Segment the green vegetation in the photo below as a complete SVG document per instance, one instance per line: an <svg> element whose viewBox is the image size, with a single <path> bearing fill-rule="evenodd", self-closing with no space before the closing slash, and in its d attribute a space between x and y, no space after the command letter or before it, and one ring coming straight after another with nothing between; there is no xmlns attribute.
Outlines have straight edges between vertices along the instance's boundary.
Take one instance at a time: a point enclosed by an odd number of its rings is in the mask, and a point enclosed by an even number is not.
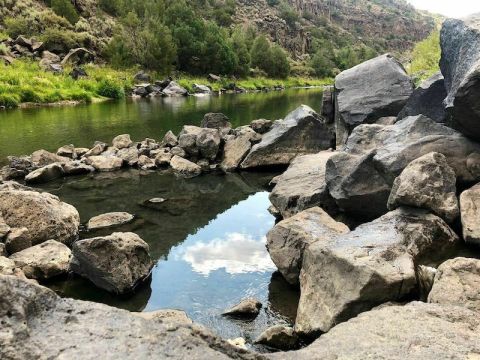
<svg viewBox="0 0 480 360"><path fill-rule="evenodd" d="M67 75L69 68L64 75L57 75L41 70L38 64L28 61L17 61L9 67L0 63L0 105L9 108L16 107L21 103L31 102L38 103L52 103L64 101L79 101L88 103L97 99L108 98L122 98L125 94L125 87L131 86L133 73L113 70L90 65L85 67L90 78L75 80Z"/></svg>
<svg viewBox="0 0 480 360"><path fill-rule="evenodd" d="M411 74L416 77L418 81L425 79L439 71L439 63L441 54L440 41L440 35L438 29L429 35L426 39L417 44L412 52L412 59L410 63L407 67L407 71Z"/></svg>

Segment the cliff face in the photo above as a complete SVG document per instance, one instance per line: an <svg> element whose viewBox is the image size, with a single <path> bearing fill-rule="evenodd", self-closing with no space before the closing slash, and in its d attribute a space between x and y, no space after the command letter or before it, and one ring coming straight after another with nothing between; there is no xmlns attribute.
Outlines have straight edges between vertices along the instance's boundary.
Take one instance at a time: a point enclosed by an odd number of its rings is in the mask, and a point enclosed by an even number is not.
<svg viewBox="0 0 480 360"><path fill-rule="evenodd" d="M290 25L282 18L282 5L269 6L266 0L237 0L237 10L234 18L237 23L253 25L260 31L268 34L270 38L283 46L295 57L299 57L311 50L313 33L325 32L336 35L332 40L334 47L341 47L343 39L347 38L356 43L362 43L376 49L379 52L389 51L402 52L412 48L413 44L425 38L435 28L435 21L432 16L418 11L402 0L285 0L298 17L294 27Z"/></svg>

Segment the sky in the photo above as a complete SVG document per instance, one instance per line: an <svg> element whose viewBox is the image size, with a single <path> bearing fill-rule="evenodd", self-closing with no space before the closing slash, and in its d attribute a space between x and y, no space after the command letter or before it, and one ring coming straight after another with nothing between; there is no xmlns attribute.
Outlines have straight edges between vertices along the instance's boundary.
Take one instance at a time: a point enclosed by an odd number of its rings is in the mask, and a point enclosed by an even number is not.
<svg viewBox="0 0 480 360"><path fill-rule="evenodd" d="M419 9L426 10L443 15L449 17L461 18L473 13L480 12L480 0L406 0Z"/></svg>

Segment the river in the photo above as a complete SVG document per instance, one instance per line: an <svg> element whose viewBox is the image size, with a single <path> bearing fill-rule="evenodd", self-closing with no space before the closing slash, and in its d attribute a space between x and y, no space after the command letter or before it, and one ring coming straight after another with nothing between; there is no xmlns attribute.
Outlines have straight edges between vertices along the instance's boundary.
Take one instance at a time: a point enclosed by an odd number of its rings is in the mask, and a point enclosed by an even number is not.
<svg viewBox="0 0 480 360"><path fill-rule="evenodd" d="M268 185L274 173L257 173L247 172L224 175L213 173L190 179L179 179L169 171L144 172L136 169L110 173L100 173L88 176L66 178L43 185L43 189L55 194L78 209L83 224L92 216L112 211L127 211L137 216L135 221L114 231L134 231L149 244L152 257L156 262L150 282L139 288L133 296L115 297L95 287L85 280L72 276L46 284L63 296L100 302L134 311L149 311L166 308L181 309L197 322L205 325L224 338L244 337L249 344L267 327L277 324L293 324L299 295L298 290L290 287L277 272L265 248L266 234L276 221L268 211ZM199 124L205 112L222 112L229 116L234 126L244 125L257 118L279 119L301 104L306 104L318 110L321 102L321 91L317 89L293 89L282 92L261 93L144 101L109 102L85 106L20 110L0 113L0 155L27 154L40 148L52 151L64 144L73 143L77 146L91 146L94 140L110 141L117 134L128 133L137 141L150 136L159 140L170 129L177 133L184 124ZM221 316L222 311L246 297L255 297L265 305L255 321L232 320ZM157 206L146 206L145 201L156 196L169 200ZM110 232L81 233L82 239Z"/></svg>

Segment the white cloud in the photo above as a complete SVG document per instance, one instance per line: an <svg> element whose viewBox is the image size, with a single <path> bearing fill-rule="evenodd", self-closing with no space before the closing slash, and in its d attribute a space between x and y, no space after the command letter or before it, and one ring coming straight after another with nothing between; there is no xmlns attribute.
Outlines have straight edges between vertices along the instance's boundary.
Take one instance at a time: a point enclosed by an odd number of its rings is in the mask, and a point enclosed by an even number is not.
<svg viewBox="0 0 480 360"><path fill-rule="evenodd" d="M447 17L451 17L460 18L480 11L480 2L475 0L412 0L408 0L410 3L419 9L428 10L428 11L441 14Z"/></svg>
<svg viewBox="0 0 480 360"><path fill-rule="evenodd" d="M260 272L271 271L276 269L265 247L266 237L256 240L249 235L238 233L227 233L225 239L214 239L208 242L200 242L186 248L184 253L182 259L190 263L194 271L206 276L213 271L224 268L227 273L231 274L235 274L251 272Z"/></svg>

